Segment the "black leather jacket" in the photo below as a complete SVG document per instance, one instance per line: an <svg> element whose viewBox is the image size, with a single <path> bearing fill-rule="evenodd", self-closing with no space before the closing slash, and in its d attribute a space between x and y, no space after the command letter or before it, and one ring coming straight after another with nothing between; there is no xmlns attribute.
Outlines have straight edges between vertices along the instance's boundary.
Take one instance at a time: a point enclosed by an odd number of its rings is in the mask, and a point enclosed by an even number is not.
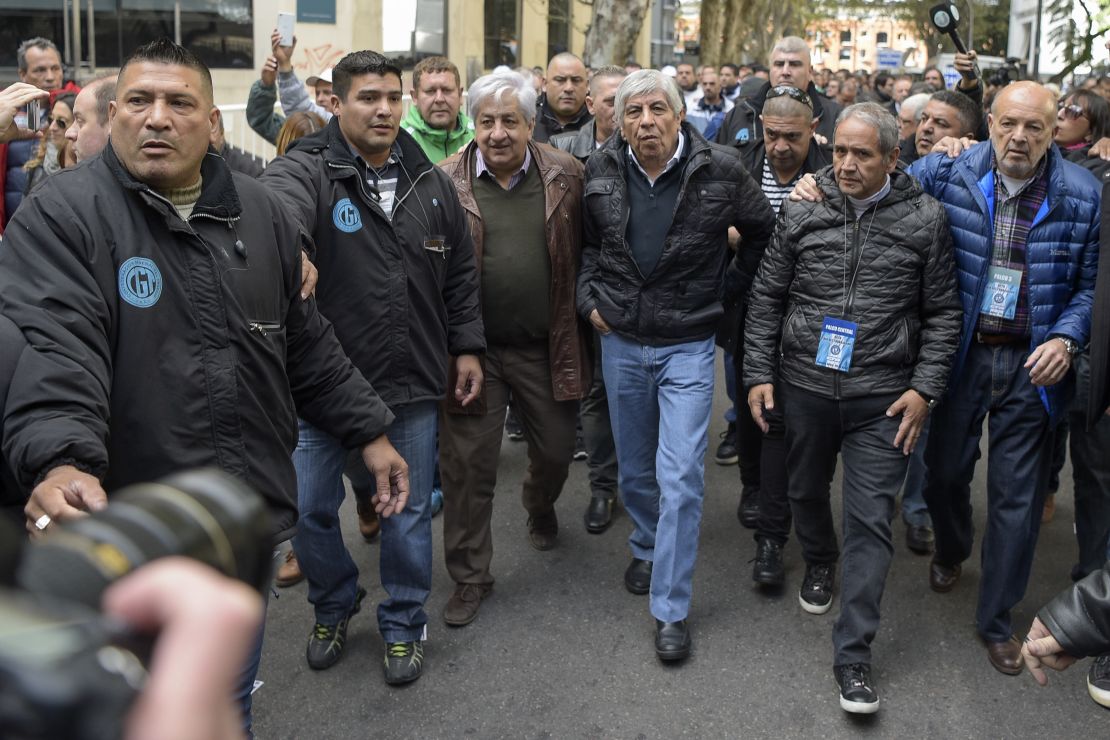
<svg viewBox="0 0 1110 740"><path fill-rule="evenodd" d="M1100 570L1091 573L1057 596L1038 612L1038 617L1058 641L1065 652L1076 657L1096 656L1110 651L1110 561Z"/></svg>

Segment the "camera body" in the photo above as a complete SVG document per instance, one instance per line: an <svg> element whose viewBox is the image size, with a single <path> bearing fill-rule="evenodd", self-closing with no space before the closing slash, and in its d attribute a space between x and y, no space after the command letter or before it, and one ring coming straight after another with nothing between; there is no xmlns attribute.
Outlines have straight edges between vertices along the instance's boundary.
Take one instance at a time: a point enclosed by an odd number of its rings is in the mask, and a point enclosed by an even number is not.
<svg viewBox="0 0 1110 740"><path fill-rule="evenodd" d="M119 578L156 559L176 555L196 559L263 592L268 586L272 566L269 517L263 499L239 480L213 469L180 473L152 483L136 484L111 495L108 509L60 526L42 541L25 548L17 563L7 565L15 574L17 590L0 590L0 734L5 738L64 738L96 740L121 737L126 712L145 682L145 665L155 636L135 634L98 614L103 591Z"/></svg>

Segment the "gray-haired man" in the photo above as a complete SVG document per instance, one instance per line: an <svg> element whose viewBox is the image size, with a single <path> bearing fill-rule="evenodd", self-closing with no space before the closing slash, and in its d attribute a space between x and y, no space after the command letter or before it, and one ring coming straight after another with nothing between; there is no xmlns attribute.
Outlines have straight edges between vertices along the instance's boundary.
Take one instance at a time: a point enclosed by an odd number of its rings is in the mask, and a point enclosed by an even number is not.
<svg viewBox="0 0 1110 740"><path fill-rule="evenodd" d="M866 103L848 107L838 119L832 165L816 174L825 197L820 203L784 202L772 243L764 256L753 288L747 321L743 373L752 417L766 430L764 411L780 408L785 420L791 508L807 569L798 599L806 612L823 615L831 606L838 549L829 495L838 455L843 454L844 556L841 612L834 627L834 666L843 710L873 714L879 705L870 676L870 645L879 625L879 606L892 553L891 521L908 460L932 405L944 392L952 360L957 349L961 316L945 210L896 167L899 152L897 122L882 105Z"/></svg>
<svg viewBox="0 0 1110 740"><path fill-rule="evenodd" d="M737 257L741 264L734 290L743 291L773 229L773 212L756 184L729 150L710 143L683 120L683 99L673 79L655 70L642 70L629 75L618 88L615 106L620 135L612 137L587 161L582 268L578 279L578 309L601 334L603 368L618 459L621 495L634 526L630 541L633 559L625 575L625 587L634 594L651 594L650 610L656 621L655 651L662 661L687 658L691 642L687 623L704 491L704 460L713 392L714 333L723 311L721 301L728 250L728 227L736 226L744 240Z"/></svg>
<svg viewBox="0 0 1110 740"><path fill-rule="evenodd" d="M443 612L446 624L458 627L472 622L493 585L491 515L506 409L510 391L527 441L529 468L522 487L531 544L540 551L555 547L558 528L554 505L566 480L574 449L578 402L589 388L588 330L575 313L574 292L581 242L582 167L572 155L530 141L536 118L534 87L520 74L506 71L479 78L469 89L468 102L476 139L441 165L455 185L472 236L479 275L487 350L483 362L485 393L468 409L449 399L441 415L440 464L445 493L444 546L448 571L457 585Z"/></svg>

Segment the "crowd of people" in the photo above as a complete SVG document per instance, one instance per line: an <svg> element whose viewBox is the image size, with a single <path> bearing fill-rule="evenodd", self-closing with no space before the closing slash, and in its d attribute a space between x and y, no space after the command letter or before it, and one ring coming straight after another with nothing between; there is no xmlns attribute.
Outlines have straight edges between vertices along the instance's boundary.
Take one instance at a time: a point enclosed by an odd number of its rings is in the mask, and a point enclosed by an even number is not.
<svg viewBox="0 0 1110 740"><path fill-rule="evenodd" d="M813 69L804 39L780 38L764 65L591 68L571 53L556 54L545 69L496 69L463 89L458 69L444 57L423 58L411 73L412 106L403 110L405 73L385 55L358 50L302 84L276 32L270 56L248 94L247 121L280 155L265 165L226 143L208 69L186 49L165 39L137 49L117 75L66 83L55 44L34 38L19 48L20 81L0 94L0 177L4 177L0 286L3 505L36 537L107 503L114 489L190 466L218 466L265 494L282 559L275 584L306 583L315 614L305 660L316 671L335 665L367 592L341 535L339 513L349 479L363 537L380 541L382 667L387 684L409 683L422 675L432 575L432 518L442 506L445 566L455 585L441 618L453 628L472 624L494 587L492 510L503 438L523 439L529 461L521 492L529 543L541 552L559 546L557 504L573 460L585 457L591 488L582 523L594 535L610 529L618 499L632 525L624 588L647 598L658 659L679 662L692 652L691 614L707 458L738 468L737 518L755 534L754 582L781 589L787 537L797 536L805 566L797 597L805 613L826 614L839 594L832 665L844 711L878 711L870 657L900 509L910 551L929 557L928 585L941 595L957 587L974 544L970 488L985 421L989 424L986 522L975 624L991 665L1006 675L1091 654L1090 694L1110 707L1109 568L1110 269L1099 244L1110 168L1110 78L1061 92L1031 81L992 86L978 75L975 53L957 54L952 90L935 67L916 77ZM1067 443L1074 468L1078 585L1035 622L1023 653L1010 612L1024 597L1042 519L1048 519ZM726 363L727 430L713 454L708 450L718 345ZM235 692L250 731L250 692L262 645L260 626ZM835 527L830 492L837 464L843 469L841 532Z"/></svg>

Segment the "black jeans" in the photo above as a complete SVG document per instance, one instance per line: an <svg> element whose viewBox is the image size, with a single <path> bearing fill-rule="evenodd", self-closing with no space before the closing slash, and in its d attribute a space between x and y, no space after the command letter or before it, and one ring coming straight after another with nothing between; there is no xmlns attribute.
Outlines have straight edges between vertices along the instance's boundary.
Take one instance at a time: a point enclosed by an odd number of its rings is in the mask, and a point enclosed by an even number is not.
<svg viewBox="0 0 1110 740"><path fill-rule="evenodd" d="M787 492L787 474L785 428L780 406L763 414L770 428L765 435L752 418L746 400L746 389L743 382L743 334L746 317L746 306L742 306L738 326L739 336L736 350L733 354L738 399L736 423L740 478L744 494L755 493L759 506L759 516L754 537L757 541L765 538L783 545L787 542L792 525L791 512Z"/></svg>
<svg viewBox="0 0 1110 740"><path fill-rule="evenodd" d="M1072 578L1078 580L1101 568L1106 561L1107 543L1110 538L1110 450L1110 417L1103 415L1089 431L1086 426L1086 410L1090 381L1089 359L1085 353L1076 359L1077 392L1069 414L1071 430L1070 443L1074 481L1075 509L1075 527L1079 552L1079 560L1072 570Z"/></svg>
<svg viewBox="0 0 1110 740"><path fill-rule="evenodd" d="M834 665L871 661L870 645L879 626L880 604L893 552L891 528L896 498L905 477L909 458L892 445L902 417L887 417L886 410L901 394L897 392L850 399L830 400L781 382L775 389L778 404L782 404L786 428L787 465L790 472L788 490L797 536L807 564L834 563L839 555L830 501L830 488L839 455L843 460L843 562L841 570L841 610L833 629Z"/></svg>
<svg viewBox="0 0 1110 740"><path fill-rule="evenodd" d="M594 330L594 341L595 357L593 381L586 397L582 399L580 406L580 420L584 444L587 454L591 495L615 500L618 487L618 465L601 362L601 348L598 336Z"/></svg>

